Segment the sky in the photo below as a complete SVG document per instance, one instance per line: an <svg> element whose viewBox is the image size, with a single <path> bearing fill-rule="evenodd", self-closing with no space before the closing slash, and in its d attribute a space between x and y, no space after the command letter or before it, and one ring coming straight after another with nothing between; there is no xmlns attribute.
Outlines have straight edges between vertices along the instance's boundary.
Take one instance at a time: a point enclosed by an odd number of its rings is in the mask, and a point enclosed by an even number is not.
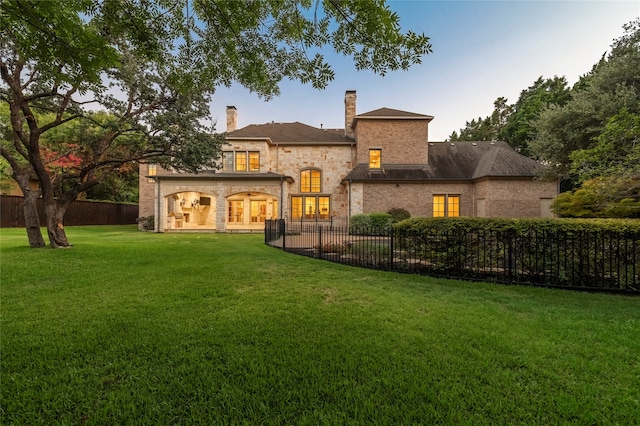
<svg viewBox="0 0 640 426"><path fill-rule="evenodd" d="M398 14L403 31L411 30L430 36L433 52L424 57L422 63L404 71L391 72L382 78L370 71L357 71L351 59L334 54L328 48L323 53L335 70L335 78L324 91L293 81L282 81L281 95L267 102L239 85L219 88L214 95L211 110L218 131L226 131L226 106L236 106L238 113L238 128L271 122L301 122L315 127L344 128L344 95L346 90L357 90L357 115L383 107L435 116L429 127L429 141L442 141L473 119L490 115L496 98L506 97L511 105L516 102L521 91L529 87L540 77L565 76L571 86L594 65L610 48L613 41L623 35L623 25L640 16L640 1L516 1L461 1L387 0L389 7Z"/></svg>

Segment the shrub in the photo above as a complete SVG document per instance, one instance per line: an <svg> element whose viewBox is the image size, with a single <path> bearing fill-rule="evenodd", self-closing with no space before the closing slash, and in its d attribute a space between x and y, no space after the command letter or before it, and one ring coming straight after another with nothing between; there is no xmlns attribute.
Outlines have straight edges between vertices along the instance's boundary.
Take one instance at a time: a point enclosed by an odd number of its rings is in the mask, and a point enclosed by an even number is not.
<svg viewBox="0 0 640 426"><path fill-rule="evenodd" d="M358 214L351 217L349 225L349 232L354 235L382 235L388 233L393 223L391 215L387 213L372 213L370 214Z"/></svg>
<svg viewBox="0 0 640 426"><path fill-rule="evenodd" d="M142 231L151 231L155 229L155 219L153 215L150 216L140 217L135 220L138 224L138 229Z"/></svg>
<svg viewBox="0 0 640 426"><path fill-rule="evenodd" d="M401 208L393 208L388 211L388 213L391 217L393 223L396 223L410 218L411 214L406 210Z"/></svg>

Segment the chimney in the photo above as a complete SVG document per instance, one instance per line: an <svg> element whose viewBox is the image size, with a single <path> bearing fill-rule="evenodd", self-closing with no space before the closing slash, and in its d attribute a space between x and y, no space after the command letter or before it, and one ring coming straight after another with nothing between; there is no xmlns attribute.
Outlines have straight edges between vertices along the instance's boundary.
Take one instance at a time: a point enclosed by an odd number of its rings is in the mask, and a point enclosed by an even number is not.
<svg viewBox="0 0 640 426"><path fill-rule="evenodd" d="M235 106L227 106L226 110L227 118L227 132L232 132L236 130L237 126L237 110Z"/></svg>
<svg viewBox="0 0 640 426"><path fill-rule="evenodd" d="M345 93L345 101L344 99L345 107L345 135L349 137L354 138L354 133L351 127L353 121L356 114L356 90L347 90Z"/></svg>

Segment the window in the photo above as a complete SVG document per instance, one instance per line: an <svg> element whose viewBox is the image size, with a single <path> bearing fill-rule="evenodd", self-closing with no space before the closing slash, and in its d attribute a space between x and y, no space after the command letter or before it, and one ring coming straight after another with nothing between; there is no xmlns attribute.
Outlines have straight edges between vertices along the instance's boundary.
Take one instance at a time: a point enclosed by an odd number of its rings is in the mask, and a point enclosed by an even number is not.
<svg viewBox="0 0 640 426"><path fill-rule="evenodd" d="M153 177L157 175L157 165L155 164L149 164L148 167L148 173L149 179L148 177L148 182L155 182L155 180Z"/></svg>
<svg viewBox="0 0 640 426"><path fill-rule="evenodd" d="M369 168L381 168L381 149L370 149L369 152Z"/></svg>
<svg viewBox="0 0 640 426"><path fill-rule="evenodd" d="M234 155L233 151L226 151L222 153L223 163L223 171L233 171L234 169Z"/></svg>
<svg viewBox="0 0 640 426"><path fill-rule="evenodd" d="M433 217L458 217L460 213L459 211L460 199L459 195L433 195Z"/></svg>
<svg viewBox="0 0 640 426"><path fill-rule="evenodd" d="M222 171L250 171L255 172L260 171L260 151L224 151L222 154Z"/></svg>
<svg viewBox="0 0 640 426"><path fill-rule="evenodd" d="M266 200L253 200L250 202L251 216L251 224L263 223L265 222L266 214Z"/></svg>
<svg viewBox="0 0 640 426"><path fill-rule="evenodd" d="M300 177L300 192L307 193L317 193L321 192L321 172L318 170L302 170Z"/></svg>
<svg viewBox="0 0 640 426"><path fill-rule="evenodd" d="M236 151L235 154L235 170L238 171L246 171L247 169L247 154L246 152Z"/></svg>
<svg viewBox="0 0 640 426"><path fill-rule="evenodd" d="M242 200L234 200L228 202L228 223L233 224L242 224L243 222L244 205Z"/></svg>
<svg viewBox="0 0 640 426"><path fill-rule="evenodd" d="M259 171L260 169L260 153L256 151L254 152L249 152L249 171Z"/></svg>
<svg viewBox="0 0 640 426"><path fill-rule="evenodd" d="M290 199L292 200L291 211L291 215L292 219L323 220L328 220L330 217L330 197L326 196L294 196Z"/></svg>

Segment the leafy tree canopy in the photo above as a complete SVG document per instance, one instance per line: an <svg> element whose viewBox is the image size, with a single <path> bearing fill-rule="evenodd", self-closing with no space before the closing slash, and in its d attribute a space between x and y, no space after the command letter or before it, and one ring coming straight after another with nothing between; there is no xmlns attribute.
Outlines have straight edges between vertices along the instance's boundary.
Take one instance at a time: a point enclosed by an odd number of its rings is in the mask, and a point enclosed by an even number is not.
<svg viewBox="0 0 640 426"><path fill-rule="evenodd" d="M283 2L279 0L240 1L168 0L74 0L55 2L4 0L0 12L0 99L9 106L10 133L0 146L3 157L10 163L13 175L25 193L25 217L33 199L42 192L50 244L55 247L68 245L62 224L66 207L80 194L98 184L108 170L118 170L131 161L152 162L192 172L215 166L223 136L214 133L207 103L217 87L237 82L267 99L279 93L278 83L286 78L324 88L335 76L321 52L327 47L353 58L356 69L369 69L382 75L389 71L407 69L432 50L426 35L401 31L399 17L381 0L304 0ZM32 246L40 246L37 214L27 218L27 231ZM52 174L51 153L64 154L70 162ZM34 175L40 183L40 190L29 193L26 183ZM95 110L105 110L108 114L101 117Z"/></svg>

